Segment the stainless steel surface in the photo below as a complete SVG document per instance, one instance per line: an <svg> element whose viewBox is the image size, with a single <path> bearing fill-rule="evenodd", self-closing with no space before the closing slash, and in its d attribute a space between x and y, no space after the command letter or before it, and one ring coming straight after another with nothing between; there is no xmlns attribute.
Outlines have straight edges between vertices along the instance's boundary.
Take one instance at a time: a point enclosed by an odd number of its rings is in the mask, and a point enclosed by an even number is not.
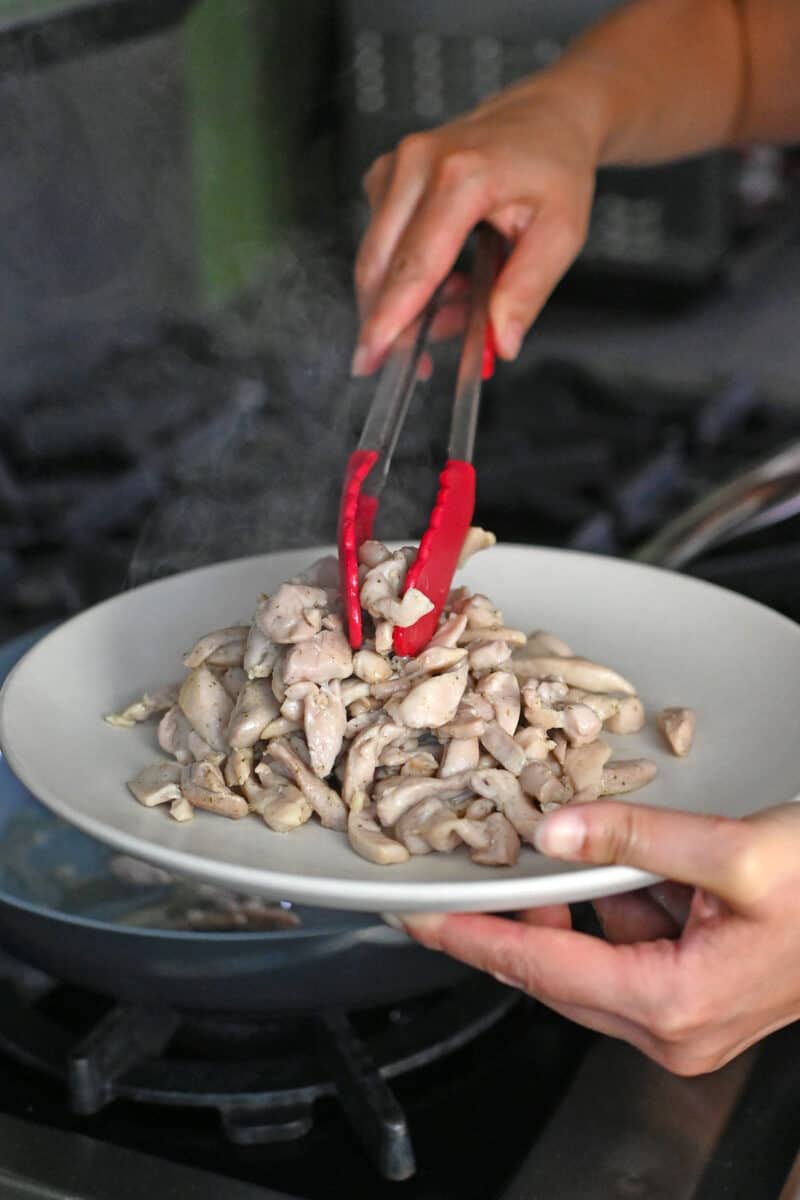
<svg viewBox="0 0 800 1200"><path fill-rule="evenodd" d="M789 518L800 512L800 441L796 441L776 455L772 455L724 486L712 492L673 521L634 553L634 559L677 569L715 547L746 533Z"/></svg>
<svg viewBox="0 0 800 1200"><path fill-rule="evenodd" d="M397 440L407 415L409 404L415 388L420 360L424 352L433 319L438 306L438 291L432 298L424 311L398 338L382 370L358 445L358 450L377 450L380 457L362 485L362 492L375 496L379 495L386 481Z"/></svg>
<svg viewBox="0 0 800 1200"><path fill-rule="evenodd" d="M74 1133L70 1134L0 1115L0 1196L5 1200L141 1200L145 1197L184 1200L292 1200L284 1194L231 1180L111 1145Z"/></svg>
<svg viewBox="0 0 800 1200"><path fill-rule="evenodd" d="M602 1039L589 1051L566 1096L501 1200L684 1200L701 1200L697 1188L727 1121L751 1073L758 1051L750 1050L719 1071L695 1078L683 1078L670 1074L621 1041Z"/></svg>
<svg viewBox="0 0 800 1200"><path fill-rule="evenodd" d="M503 242L499 234L490 225L484 224L478 230L476 252L472 279L473 289L458 371L448 446L448 458L463 461L472 462L482 383L482 372L490 295Z"/></svg>

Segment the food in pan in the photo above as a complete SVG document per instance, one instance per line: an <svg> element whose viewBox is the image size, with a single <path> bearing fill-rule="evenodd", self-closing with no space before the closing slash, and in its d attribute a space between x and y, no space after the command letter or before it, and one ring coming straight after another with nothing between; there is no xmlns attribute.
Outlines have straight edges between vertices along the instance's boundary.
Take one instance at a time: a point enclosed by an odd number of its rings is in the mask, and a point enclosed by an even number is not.
<svg viewBox="0 0 800 1200"><path fill-rule="evenodd" d="M651 781L657 769L649 759L614 760L602 732L633 733L642 728L646 714L633 684L611 668L580 657L554 634L509 629L491 599L459 587L451 592L434 638L416 658L400 658L392 650L393 626L413 623L421 615L415 597L402 596L403 581L416 552L369 541L360 550L361 592L366 638L354 654L342 627L337 559L327 557L259 600L252 622L230 626L202 637L183 659L189 672L179 684L144 697L106 721L126 727L159 714L158 743L169 759L147 767L127 786L144 806L168 805L173 818L186 822L198 808L236 820L256 813L272 831L285 834L312 820L348 838L355 852L382 866L407 861L411 855L450 851L465 845L475 863L494 867L515 864L522 843L533 844L535 827L543 814L566 803L634 791ZM663 729L672 746L687 746L684 718L669 718ZM489 539L474 536L472 545L491 544Z"/></svg>

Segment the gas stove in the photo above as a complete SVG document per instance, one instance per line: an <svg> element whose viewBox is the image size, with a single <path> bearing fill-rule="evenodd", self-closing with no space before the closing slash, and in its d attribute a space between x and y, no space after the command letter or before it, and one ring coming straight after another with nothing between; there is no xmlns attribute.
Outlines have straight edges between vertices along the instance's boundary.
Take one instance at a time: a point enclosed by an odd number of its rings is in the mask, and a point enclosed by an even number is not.
<svg viewBox="0 0 800 1200"><path fill-rule="evenodd" d="M688 1080L671 1076L622 1043L595 1036L486 979L409 1004L356 1014L320 1013L301 1028L295 1019L245 1024L240 1018L179 1016L117 1006L88 992L63 987L3 957L0 1017L0 1179L3 1195L64 1200L103 1200L171 1196L247 1200L381 1200L401 1195L411 1200L604 1200L611 1196L666 1196L676 1200L775 1200L789 1172L796 1145L800 1027L789 1027L713 1075Z"/></svg>

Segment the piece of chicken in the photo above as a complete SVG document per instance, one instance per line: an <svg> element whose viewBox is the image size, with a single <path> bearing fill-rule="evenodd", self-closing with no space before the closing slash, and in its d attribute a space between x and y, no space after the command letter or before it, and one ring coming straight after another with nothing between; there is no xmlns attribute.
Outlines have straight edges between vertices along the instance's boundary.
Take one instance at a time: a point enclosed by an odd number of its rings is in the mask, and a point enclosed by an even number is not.
<svg viewBox="0 0 800 1200"><path fill-rule="evenodd" d="M688 754L694 738L696 723L696 714L693 709L682 707L666 707L657 716L657 724L669 747L676 756L684 757Z"/></svg>
<svg viewBox="0 0 800 1200"><path fill-rule="evenodd" d="M223 774L226 784L231 788L243 786L253 773L253 752L252 748L233 749L225 760Z"/></svg>
<svg viewBox="0 0 800 1200"><path fill-rule="evenodd" d="M463 818L456 823L455 832L472 849L471 860L479 865L494 866L513 866L518 860L521 845L519 835L509 820L501 812L493 812L482 820Z"/></svg>
<svg viewBox="0 0 800 1200"><path fill-rule="evenodd" d="M158 727L157 736L158 744L162 750L173 755L180 764L186 764L192 761L193 756L188 743L189 735L192 731L191 724L176 703L162 717Z"/></svg>
<svg viewBox="0 0 800 1200"><path fill-rule="evenodd" d="M223 752L227 749L226 733L233 709L233 702L216 675L206 665L201 665L190 672L180 688L178 701L180 708L196 732L215 750Z"/></svg>
<svg viewBox="0 0 800 1200"><path fill-rule="evenodd" d="M479 527L472 526L468 530L460 554L457 565L458 569L462 569L473 555L483 550L489 549L496 544L496 536L491 532Z"/></svg>
<svg viewBox="0 0 800 1200"><path fill-rule="evenodd" d="M182 799L182 793L179 787L181 768L177 763L157 763L146 768L126 785L139 802L146 807L154 807L164 803Z"/></svg>
<svg viewBox="0 0 800 1200"><path fill-rule="evenodd" d="M250 748L260 739L263 731L279 714L278 704L269 681L265 679L256 678L248 681L239 694L228 724L226 739L231 748L237 750Z"/></svg>
<svg viewBox="0 0 800 1200"><path fill-rule="evenodd" d="M433 850L439 852L451 852L461 840L456 830L460 819L457 813L437 797L429 797L406 811L395 825L395 836L413 854L423 854Z"/></svg>
<svg viewBox="0 0 800 1200"><path fill-rule="evenodd" d="M295 783L300 789L319 817L324 827L341 831L345 830L347 823L347 809L340 796L330 787L317 777L302 760L286 739L278 737L267 744L267 754L288 769Z"/></svg>
<svg viewBox="0 0 800 1200"><path fill-rule="evenodd" d="M499 811L506 817L522 840L535 846L534 836L536 828L543 816L526 797L523 792L518 779L508 772L500 769L477 770L471 774L471 783L475 792L492 800Z"/></svg>
<svg viewBox="0 0 800 1200"><path fill-rule="evenodd" d="M293 646L286 654L283 665L283 679L286 685L300 682L327 683L333 680L347 679L352 673L353 656L349 643L341 629L324 629Z"/></svg>
<svg viewBox="0 0 800 1200"><path fill-rule="evenodd" d="M465 659L450 671L426 679L415 685L397 707L398 716L403 724L415 729L433 729L445 725L454 718L468 682L468 666Z"/></svg>
<svg viewBox="0 0 800 1200"><path fill-rule="evenodd" d="M272 672L279 653L279 647L264 633L255 620L249 630L243 657L243 668L249 678L267 678Z"/></svg>
<svg viewBox="0 0 800 1200"><path fill-rule="evenodd" d="M180 785L183 795L193 806L233 819L240 819L246 816L249 812L247 801L242 797L232 792L226 785L218 766L207 762L202 762L181 767Z"/></svg>
<svg viewBox="0 0 800 1200"><path fill-rule="evenodd" d="M379 865L389 865L406 862L409 858L409 852L404 845L387 835L380 827L376 819L374 805L365 805L355 804L349 812L347 824L348 837L352 847L361 857Z"/></svg>
<svg viewBox="0 0 800 1200"><path fill-rule="evenodd" d="M576 793L588 790L599 794L602 783L603 768L611 756L611 747L602 741L596 741L588 745L571 747L566 751L563 767L564 776L570 782Z"/></svg>
<svg viewBox="0 0 800 1200"><path fill-rule="evenodd" d="M239 625L221 629L208 634L198 640L191 651L184 656L185 667L192 669L204 664L217 667L241 666L249 630L249 626Z"/></svg>
<svg viewBox="0 0 800 1200"><path fill-rule="evenodd" d="M304 730L309 751L311 768L319 778L324 779L332 772L334 764L342 748L344 733L347 723L347 714L342 701L339 682L334 680L327 685L315 686L305 700L304 711Z"/></svg>
<svg viewBox="0 0 800 1200"><path fill-rule="evenodd" d="M347 753L343 779L342 795L346 805L351 805L356 795L360 793L367 794L373 782L379 759L386 748L394 742L408 734L404 727L383 718L367 727L354 738Z"/></svg>
<svg viewBox="0 0 800 1200"><path fill-rule="evenodd" d="M454 738L447 742L439 771L439 777L444 778L470 770L477 769L480 751L478 738Z"/></svg>
<svg viewBox="0 0 800 1200"><path fill-rule="evenodd" d="M131 704L123 711L106 715L103 719L110 725L121 728L130 728L149 719L153 716L170 708L176 703L178 694L178 685L169 685L152 694L146 693Z"/></svg>
<svg viewBox="0 0 800 1200"><path fill-rule="evenodd" d="M634 695L636 690L633 684L618 673L610 668L579 657L563 657L552 655L542 655L528 656L526 649L512 660L512 666L516 674L522 679L533 678L544 679L550 676L560 678L569 686L602 693L618 692L628 695Z"/></svg>
<svg viewBox="0 0 800 1200"><path fill-rule="evenodd" d="M318 633L322 625L322 611L327 605L327 595L323 589L302 584L285 583L281 585L271 597L265 598L259 603L256 614L256 623L263 634L277 645L301 643Z"/></svg>
<svg viewBox="0 0 800 1200"><path fill-rule="evenodd" d="M458 643L467 626L467 616L462 613L452 613L446 618L430 641L429 646L436 646L455 647Z"/></svg>
<svg viewBox="0 0 800 1200"><path fill-rule="evenodd" d="M452 776L446 779L408 776L392 777L379 782L373 790L373 795L377 798L376 803L378 818L383 827L392 827L406 811L422 800L433 796L441 800L452 801L470 794L472 772L466 772L462 775Z"/></svg>
<svg viewBox="0 0 800 1200"><path fill-rule="evenodd" d="M488 722L480 738L480 743L489 754L505 769L509 771L514 775L519 775L526 763L526 757L524 752L511 735L504 730L496 721Z"/></svg>
<svg viewBox="0 0 800 1200"><path fill-rule="evenodd" d="M516 676L510 670L497 670L483 677L477 684L477 692L492 705L497 723L509 734L514 735L519 723L521 708L521 696L519 683Z"/></svg>

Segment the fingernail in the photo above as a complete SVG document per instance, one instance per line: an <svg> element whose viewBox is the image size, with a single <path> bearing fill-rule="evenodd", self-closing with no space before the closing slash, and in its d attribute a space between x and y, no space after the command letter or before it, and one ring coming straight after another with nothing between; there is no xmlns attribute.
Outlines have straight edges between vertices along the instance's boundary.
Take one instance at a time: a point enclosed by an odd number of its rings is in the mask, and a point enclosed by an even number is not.
<svg viewBox="0 0 800 1200"><path fill-rule="evenodd" d="M522 985L521 981L513 979L500 973L494 973L493 977L496 981L505 986L516 989L521 989Z"/></svg>
<svg viewBox="0 0 800 1200"><path fill-rule="evenodd" d="M583 847L586 836L586 825L584 817L575 810L565 809L547 816L537 827L535 833L535 847L546 855L558 858L575 858Z"/></svg>
<svg viewBox="0 0 800 1200"><path fill-rule="evenodd" d="M413 913L411 914L381 914L383 919L392 927L401 929L422 940L427 936L435 933L444 918L443 914L429 913Z"/></svg>
<svg viewBox="0 0 800 1200"><path fill-rule="evenodd" d="M369 351L366 346L358 345L354 353L351 364L351 375L355 377L362 377L369 374L370 362L371 357Z"/></svg>
<svg viewBox="0 0 800 1200"><path fill-rule="evenodd" d="M379 913L380 916L384 923L394 929L405 932L405 927L401 918L397 915L390 913Z"/></svg>
<svg viewBox="0 0 800 1200"><path fill-rule="evenodd" d="M499 349L504 359L515 359L520 351L525 332L524 326L519 320L511 319L504 324L500 332Z"/></svg>

